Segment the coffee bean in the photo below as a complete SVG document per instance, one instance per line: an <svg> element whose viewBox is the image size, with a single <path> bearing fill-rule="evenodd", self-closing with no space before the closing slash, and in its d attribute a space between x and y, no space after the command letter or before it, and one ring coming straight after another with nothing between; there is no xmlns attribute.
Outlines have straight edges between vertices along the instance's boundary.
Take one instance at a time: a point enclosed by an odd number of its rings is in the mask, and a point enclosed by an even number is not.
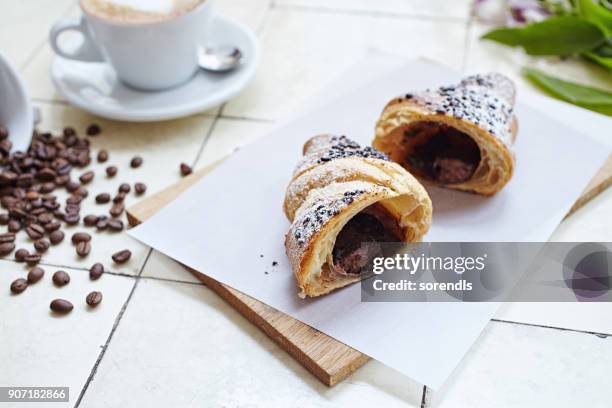
<svg viewBox="0 0 612 408"><path fill-rule="evenodd" d="M192 168L186 164L185 163L181 163L180 166L180 172L182 176L186 176L192 173Z"/></svg>
<svg viewBox="0 0 612 408"><path fill-rule="evenodd" d="M36 240L40 239L44 236L45 232L44 228L41 226L37 224L32 224L27 227L26 228L26 233L32 240Z"/></svg>
<svg viewBox="0 0 612 408"><path fill-rule="evenodd" d="M125 208L125 206L121 203L116 203L115 205L114 203L109 212L112 217L119 217L123 212Z"/></svg>
<svg viewBox="0 0 612 408"><path fill-rule="evenodd" d="M104 272L104 268L102 264L100 263L96 263L90 268L89 273L90 279L95 280L99 279L102 275Z"/></svg>
<svg viewBox="0 0 612 408"><path fill-rule="evenodd" d="M91 215L88 215L83 218L83 223L87 226L94 226L97 222L99 218L98 216L89 214Z"/></svg>
<svg viewBox="0 0 612 408"><path fill-rule="evenodd" d="M69 213L64 216L64 221L69 225L76 225L80 221L80 217L79 214L75 213Z"/></svg>
<svg viewBox="0 0 612 408"><path fill-rule="evenodd" d="M55 220L44 225L45 232L46 231L50 233L57 230L61 227L61 224Z"/></svg>
<svg viewBox="0 0 612 408"><path fill-rule="evenodd" d="M76 252L79 257L85 257L90 253L91 249L91 243L88 241L81 241L83 242L79 242L76 246Z"/></svg>
<svg viewBox="0 0 612 408"><path fill-rule="evenodd" d="M86 134L89 136L96 136L100 134L101 133L101 129L99 125L94 123L88 126L86 130Z"/></svg>
<svg viewBox="0 0 612 408"><path fill-rule="evenodd" d="M88 195L88 191L85 187L81 186L73 193L82 197L82 198L86 198Z"/></svg>
<svg viewBox="0 0 612 408"><path fill-rule="evenodd" d="M100 163L103 163L107 161L109 157L109 155L107 151L105 150L100 150L98 153L97 157L97 161Z"/></svg>
<svg viewBox="0 0 612 408"><path fill-rule="evenodd" d="M71 136L75 136L76 134L76 130L72 127L65 127L63 130L63 131L64 136L68 137Z"/></svg>
<svg viewBox="0 0 612 408"><path fill-rule="evenodd" d="M0 126L0 139L3 140L7 139L9 135L9 133L8 129L2 126Z"/></svg>
<svg viewBox="0 0 612 408"><path fill-rule="evenodd" d="M132 158L130 162L130 166L133 168L137 168L141 166L143 162L143 161L142 157L138 156L136 156Z"/></svg>
<svg viewBox="0 0 612 408"><path fill-rule="evenodd" d="M55 285L61 287L66 285L70 282L70 278L69 274L64 271L60 270L54 273L52 277L52 280Z"/></svg>
<svg viewBox="0 0 612 408"><path fill-rule="evenodd" d="M107 228L109 219L108 218L107 216L100 216L96 224L97 231L98 230L104 230Z"/></svg>
<svg viewBox="0 0 612 408"><path fill-rule="evenodd" d="M18 221L13 219L8 222L8 231L13 232L17 232L22 229L22 224Z"/></svg>
<svg viewBox="0 0 612 408"><path fill-rule="evenodd" d="M94 178L95 174L93 171L88 171L84 173L79 177L79 179L83 185L91 182Z"/></svg>
<svg viewBox="0 0 612 408"><path fill-rule="evenodd" d="M34 247L39 253L43 253L47 251L48 250L50 246L50 242L48 240L44 239L40 239L34 243Z"/></svg>
<svg viewBox="0 0 612 408"><path fill-rule="evenodd" d="M65 233L60 230L56 230L52 232L51 232L49 236L49 241L50 239L51 244L56 245L62 242L64 238L64 234Z"/></svg>
<svg viewBox="0 0 612 408"><path fill-rule="evenodd" d="M124 193L126 194L130 192L131 190L131 188L129 184L127 183L121 183L118 189L119 194L120 193Z"/></svg>
<svg viewBox="0 0 612 408"><path fill-rule="evenodd" d="M102 293L98 291L93 291L86 296L86 302L89 306L94 307L95 307L99 304L100 304L103 298Z"/></svg>
<svg viewBox="0 0 612 408"><path fill-rule="evenodd" d="M37 217L38 222L42 224L46 224L52 222L54 218L53 214L48 212L44 211ZM41 208L41 210L46 210L43 208Z"/></svg>
<svg viewBox="0 0 612 408"><path fill-rule="evenodd" d="M37 254L30 254L24 257L24 262L25 262L29 265L37 264L41 259L41 255Z"/></svg>
<svg viewBox="0 0 612 408"><path fill-rule="evenodd" d="M11 242L0 243L0 256L4 257L5 256L11 253L15 248L15 244Z"/></svg>
<svg viewBox="0 0 612 408"><path fill-rule="evenodd" d="M17 262L24 262L26 257L29 255L29 252L25 249L22 248L15 251L14 257Z"/></svg>
<svg viewBox="0 0 612 408"><path fill-rule="evenodd" d="M83 201L83 197L75 192L75 193L66 199L66 204L71 205L78 205Z"/></svg>
<svg viewBox="0 0 612 408"><path fill-rule="evenodd" d="M111 199L111 198L110 194L106 193L99 193L95 198L96 203L100 204L104 204L109 202Z"/></svg>
<svg viewBox="0 0 612 408"><path fill-rule="evenodd" d="M147 187L144 183L138 182L134 184L135 193L138 195L141 195L145 193L147 189Z"/></svg>
<svg viewBox="0 0 612 408"><path fill-rule="evenodd" d="M87 242L91 240L91 235L87 233L83 232L77 232L72 235L71 240L73 244L77 244L80 242Z"/></svg>
<svg viewBox="0 0 612 408"><path fill-rule="evenodd" d="M54 312L58 313L59 314L66 314L72 311L73 309L73 304L70 302L64 299L54 299L50 304L50 309Z"/></svg>
<svg viewBox="0 0 612 408"><path fill-rule="evenodd" d="M127 193L119 192L113 199L113 203L121 203L125 200L126 194Z"/></svg>
<svg viewBox="0 0 612 408"><path fill-rule="evenodd" d="M8 214L4 213L2 214L0 214L0 225L7 225L9 223L10 219Z"/></svg>
<svg viewBox="0 0 612 408"><path fill-rule="evenodd" d="M26 290L28 286L28 282L24 279L23 278L19 278L17 279L11 283L10 289L13 294L19 294Z"/></svg>
<svg viewBox="0 0 612 408"><path fill-rule="evenodd" d="M14 242L16 237L17 236L13 233L7 232L9 233L4 233L0 234L0 243Z"/></svg>
<svg viewBox="0 0 612 408"><path fill-rule="evenodd" d="M115 263L121 264L127 262L130 258L132 254L129 250L126 249L124 250L119 251L112 255L112 258Z"/></svg>
<svg viewBox="0 0 612 408"><path fill-rule="evenodd" d="M44 269L40 267L33 267L29 272L27 276L27 279L28 283L32 284L37 282L41 280L44 275Z"/></svg>
<svg viewBox="0 0 612 408"><path fill-rule="evenodd" d="M123 221L116 219L113 218L108 220L108 226L111 230L116 231L122 231L124 227Z"/></svg>
<svg viewBox="0 0 612 408"><path fill-rule="evenodd" d="M114 177L117 174L118 170L116 166L108 166L105 171L106 171L107 176L110 178Z"/></svg>
<svg viewBox="0 0 612 408"><path fill-rule="evenodd" d="M81 185L78 182L71 180L66 183L65 187L68 192L73 192L77 190L78 190Z"/></svg>

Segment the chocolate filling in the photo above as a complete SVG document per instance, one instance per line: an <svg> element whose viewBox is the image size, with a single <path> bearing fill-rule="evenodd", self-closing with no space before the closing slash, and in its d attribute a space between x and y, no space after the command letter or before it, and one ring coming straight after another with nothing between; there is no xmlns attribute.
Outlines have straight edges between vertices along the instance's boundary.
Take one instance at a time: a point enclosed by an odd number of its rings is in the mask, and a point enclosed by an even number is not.
<svg viewBox="0 0 612 408"><path fill-rule="evenodd" d="M334 265L334 272L341 275L359 275L362 269L375 257L383 255L383 249L380 243L402 241L402 232L395 220L384 207L374 204L356 215L346 224L337 236L332 254Z"/></svg>
<svg viewBox="0 0 612 408"><path fill-rule="evenodd" d="M430 122L417 122L404 130L404 141L407 146L406 164L409 169L414 172L417 176L447 184L454 184L464 182L470 179L481 161L480 149L473 139L466 134L446 124Z"/></svg>

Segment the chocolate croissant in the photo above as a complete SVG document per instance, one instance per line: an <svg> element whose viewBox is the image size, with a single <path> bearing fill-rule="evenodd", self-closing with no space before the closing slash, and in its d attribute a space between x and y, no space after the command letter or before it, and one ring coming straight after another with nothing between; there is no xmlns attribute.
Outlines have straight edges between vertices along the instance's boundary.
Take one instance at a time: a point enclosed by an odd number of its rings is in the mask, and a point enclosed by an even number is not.
<svg viewBox="0 0 612 408"><path fill-rule="evenodd" d="M457 85L411 94L391 100L384 109L377 124L373 146L386 154L422 181L445 187L488 195L492 195L500 191L511 179L515 162L512 146L516 137L517 123L513 111L515 100L515 89L511 80L500 74L468 76Z"/></svg>
<svg viewBox="0 0 612 408"><path fill-rule="evenodd" d="M344 136L321 135L312 138L304 146L302 159L297 166L286 192L284 203L285 214L292 223L285 241L286 252L301 290L300 296L318 296L360 280L362 269L376 256L380 256L382 249L380 242L408 242L419 241L429 228L432 216L431 200L422 185L410 174L383 154L370 147L362 147Z"/></svg>

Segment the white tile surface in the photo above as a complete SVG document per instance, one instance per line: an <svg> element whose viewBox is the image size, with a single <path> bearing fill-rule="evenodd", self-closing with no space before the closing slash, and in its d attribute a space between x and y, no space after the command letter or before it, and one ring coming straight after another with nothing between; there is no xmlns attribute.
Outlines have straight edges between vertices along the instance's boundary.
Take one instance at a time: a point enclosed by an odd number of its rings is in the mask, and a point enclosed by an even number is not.
<svg viewBox="0 0 612 408"><path fill-rule="evenodd" d="M17 68L21 68L33 54L46 40L50 28L53 23L67 13L74 0L3 0L0 9L0 50Z"/></svg>
<svg viewBox="0 0 612 408"><path fill-rule="evenodd" d="M136 291L102 363L82 402L86 407L119 406L168 406L287 407L348 407L380 405L387 407L419 407L423 387L374 362L361 369L344 382L331 389L323 385L263 334L207 288L199 285L142 279Z"/></svg>
<svg viewBox="0 0 612 408"><path fill-rule="evenodd" d="M134 284L134 279L106 274L96 281L90 281L87 271L63 269L71 275L71 283L61 288L54 287L51 278L57 268L44 267L45 274L42 280L28 287L25 292L13 296L8 289L13 280L27 275L27 269L23 265L7 261L0 261L0 340L0 386L70 386L70 404L57 404L61 406L73 406L110 333L114 323ZM50 302L56 298L64 298L73 302L74 310L68 315L57 317L49 309ZM84 303L86 295L93 290L102 291L104 300L93 310Z"/></svg>
<svg viewBox="0 0 612 408"><path fill-rule="evenodd" d="M492 322L487 327L447 384L440 392L433 392L430 406L443 408L494 407L515 408L546 407L609 407L612 399L612 390L606 368L612 364L612 337L601 338L594 335L534 327Z"/></svg>
<svg viewBox="0 0 612 408"><path fill-rule="evenodd" d="M367 0L339 0L335 1L315 0L277 0L278 6L291 6L312 7L327 10L335 10L372 13L388 13L415 16L415 17L444 18L452 18L465 19L469 18L471 1L469 0L398 0L379 0L375 1Z"/></svg>
<svg viewBox="0 0 612 408"><path fill-rule="evenodd" d="M369 49L376 48L408 57L424 56L450 66L461 66L466 29L463 22L445 22L359 15L300 12L282 9L273 9L262 32L262 63L253 83L248 86L242 94L227 104L223 112L230 115L266 119L278 119L295 110L304 99L318 91L331 80L342 72Z"/></svg>
<svg viewBox="0 0 612 408"><path fill-rule="evenodd" d="M155 250L153 250L142 273L141 277L150 277L167 280L194 283L200 283L196 277L180 264L163 254Z"/></svg>

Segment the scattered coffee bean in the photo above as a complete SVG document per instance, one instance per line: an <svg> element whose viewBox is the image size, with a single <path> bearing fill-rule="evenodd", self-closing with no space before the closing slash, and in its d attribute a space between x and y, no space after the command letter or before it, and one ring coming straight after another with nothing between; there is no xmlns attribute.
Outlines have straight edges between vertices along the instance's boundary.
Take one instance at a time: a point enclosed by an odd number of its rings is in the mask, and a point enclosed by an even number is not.
<svg viewBox="0 0 612 408"><path fill-rule="evenodd" d="M111 199L111 198L110 194L106 193L99 193L95 198L96 203L100 204L104 204L109 202Z"/></svg>
<svg viewBox="0 0 612 408"><path fill-rule="evenodd" d="M53 221L44 225L44 229L48 232L53 232L57 230L61 227L61 225L60 223L56 221Z"/></svg>
<svg viewBox="0 0 612 408"><path fill-rule="evenodd" d="M94 123L88 126L86 130L86 134L89 136L96 136L101 133L101 129L99 125Z"/></svg>
<svg viewBox="0 0 612 408"><path fill-rule="evenodd" d="M83 198L83 197L75 192L75 193L68 198L67 199L66 201L67 205L73 205L71 206L78 205L82 202ZM70 211L66 210L68 211L66 212L72 212Z"/></svg>
<svg viewBox="0 0 612 408"><path fill-rule="evenodd" d="M125 200L126 194L127 193L119 192L113 199L113 203L121 203Z"/></svg>
<svg viewBox="0 0 612 408"><path fill-rule="evenodd" d="M108 166L105 171L106 171L107 176L110 178L114 177L117 174L118 170L116 166Z"/></svg>
<svg viewBox="0 0 612 408"><path fill-rule="evenodd" d="M8 232L9 233L4 233L0 234L0 243L4 243L13 242L15 241L16 236L14 233Z"/></svg>
<svg viewBox="0 0 612 408"><path fill-rule="evenodd" d="M39 239L34 243L34 247L39 253L43 253L47 251L48 250L50 246L50 242L48 240L44 239Z"/></svg>
<svg viewBox="0 0 612 408"><path fill-rule="evenodd" d="M83 185L91 182L94 178L95 174L93 171L88 171L84 173L79 177L79 179Z"/></svg>
<svg viewBox="0 0 612 408"><path fill-rule="evenodd" d="M76 134L76 130L72 127L65 127L63 130L63 132L64 136L68 137L75 136Z"/></svg>
<svg viewBox="0 0 612 408"><path fill-rule="evenodd" d="M64 299L54 299L50 304L50 309L54 312L61 314L66 314L72 311L73 309L73 304L70 302Z"/></svg>
<svg viewBox="0 0 612 408"><path fill-rule="evenodd" d="M87 295L86 298L86 303L91 307L96 307L101 302L103 297L101 292L97 291L93 291Z"/></svg>
<svg viewBox="0 0 612 408"><path fill-rule="evenodd" d="M44 235L45 231L43 227L37 224L32 224L26 227L26 232L30 239L35 240L41 239Z"/></svg>
<svg viewBox="0 0 612 408"><path fill-rule="evenodd" d="M9 223L10 219L8 214L4 213L2 214L0 214L0 225L7 225Z"/></svg>
<svg viewBox="0 0 612 408"><path fill-rule="evenodd" d="M8 230L11 232L18 232L20 229L21 231L22 226L20 222L14 219L13 219L9 221L8 226Z"/></svg>
<svg viewBox="0 0 612 408"><path fill-rule="evenodd" d="M64 216L64 221L69 225L76 225L80 221L80 217L78 213L69 213Z"/></svg>
<svg viewBox="0 0 612 408"><path fill-rule="evenodd" d="M141 195L145 193L147 189L147 188L146 184L139 182L138 182L134 184L134 188L135 192L137 195Z"/></svg>
<svg viewBox="0 0 612 408"><path fill-rule="evenodd" d="M25 249L22 248L15 251L14 257L17 262L24 262L26 257L29 255L29 252Z"/></svg>
<svg viewBox="0 0 612 408"><path fill-rule="evenodd" d="M186 164L185 163L181 163L180 166L180 172L182 176L186 176L192 173L192 168Z"/></svg>
<svg viewBox="0 0 612 408"><path fill-rule="evenodd" d="M10 289L13 294L19 294L26 290L27 286L28 288L28 283L25 278L24 280L23 278L19 278L17 279L11 283Z"/></svg>
<svg viewBox="0 0 612 408"><path fill-rule="evenodd" d="M121 264L126 262L130 260L131 255L131 251L127 250L123 250L119 251L112 255L112 258L115 263Z"/></svg>
<svg viewBox="0 0 612 408"><path fill-rule="evenodd" d="M91 243L88 241L81 241L83 242L79 242L76 246L76 252L79 257L85 257L90 253L91 249Z"/></svg>
<svg viewBox="0 0 612 408"><path fill-rule="evenodd" d="M77 232L72 235L71 240L73 244L77 244L80 242L89 242L92 238L90 234L83 232Z"/></svg>
<svg viewBox="0 0 612 408"><path fill-rule="evenodd" d="M8 138L9 134L9 133L8 129L2 126L0 126L0 140L4 140Z"/></svg>
<svg viewBox="0 0 612 408"><path fill-rule="evenodd" d="M58 230L51 232L49 236L49 241L50 239L51 244L56 245L62 242L64 238L65 235L64 234L61 230Z"/></svg>
<svg viewBox="0 0 612 408"><path fill-rule="evenodd" d="M44 269L38 266L33 268L28 272L27 279L28 283L32 284L37 282L41 280L44 275Z"/></svg>
<svg viewBox="0 0 612 408"><path fill-rule="evenodd" d="M126 194L130 192L131 190L131 188L129 184L127 183L121 183L118 189L119 194L120 193L124 193Z"/></svg>
<svg viewBox="0 0 612 408"><path fill-rule="evenodd" d="M97 230L104 230L107 228L109 219L108 217L104 215L99 217L97 222L96 225Z"/></svg>
<svg viewBox="0 0 612 408"><path fill-rule="evenodd" d="M121 231L124 229L124 225L122 221L118 219L113 218L108 220L108 226L111 230L116 231Z"/></svg>
<svg viewBox="0 0 612 408"><path fill-rule="evenodd" d="M114 203L109 212L112 217L119 217L123 212L125 208L125 206L121 203L116 203L115 205Z"/></svg>
<svg viewBox="0 0 612 408"><path fill-rule="evenodd" d="M104 268L102 264L100 263L96 263L90 268L89 273L90 279L95 280L99 279L102 275L104 272Z"/></svg>
<svg viewBox="0 0 612 408"><path fill-rule="evenodd" d="M109 155L107 151L105 150L100 150L98 153L97 157L97 161L100 163L103 163L107 161L109 157Z"/></svg>
<svg viewBox="0 0 612 408"><path fill-rule="evenodd" d="M74 193L81 196L82 198L86 198L88 195L88 191L85 187L81 186L74 192Z"/></svg>
<svg viewBox="0 0 612 408"><path fill-rule="evenodd" d="M143 162L143 161L142 157L138 156L136 156L132 158L130 162L130 166L133 168L137 168L141 166Z"/></svg>
<svg viewBox="0 0 612 408"><path fill-rule="evenodd" d="M64 286L70 282L70 278L69 274L64 271L60 270L56 272L52 275L52 280L55 285L60 287Z"/></svg>
<svg viewBox="0 0 612 408"><path fill-rule="evenodd" d="M0 243L0 256L4 257L5 256L11 253L15 248L15 244L11 242Z"/></svg>
<svg viewBox="0 0 612 408"><path fill-rule="evenodd" d="M88 215L83 218L83 221L86 226L94 226L97 222L99 218L99 217L95 215Z"/></svg>
<svg viewBox="0 0 612 408"><path fill-rule="evenodd" d="M74 191L78 190L81 185L77 182L71 180L66 183L65 187L68 192L74 192Z"/></svg>
<svg viewBox="0 0 612 408"><path fill-rule="evenodd" d="M33 265L38 263L41 259L41 255L39 254L30 254L24 257L24 262L25 262L29 265Z"/></svg>

